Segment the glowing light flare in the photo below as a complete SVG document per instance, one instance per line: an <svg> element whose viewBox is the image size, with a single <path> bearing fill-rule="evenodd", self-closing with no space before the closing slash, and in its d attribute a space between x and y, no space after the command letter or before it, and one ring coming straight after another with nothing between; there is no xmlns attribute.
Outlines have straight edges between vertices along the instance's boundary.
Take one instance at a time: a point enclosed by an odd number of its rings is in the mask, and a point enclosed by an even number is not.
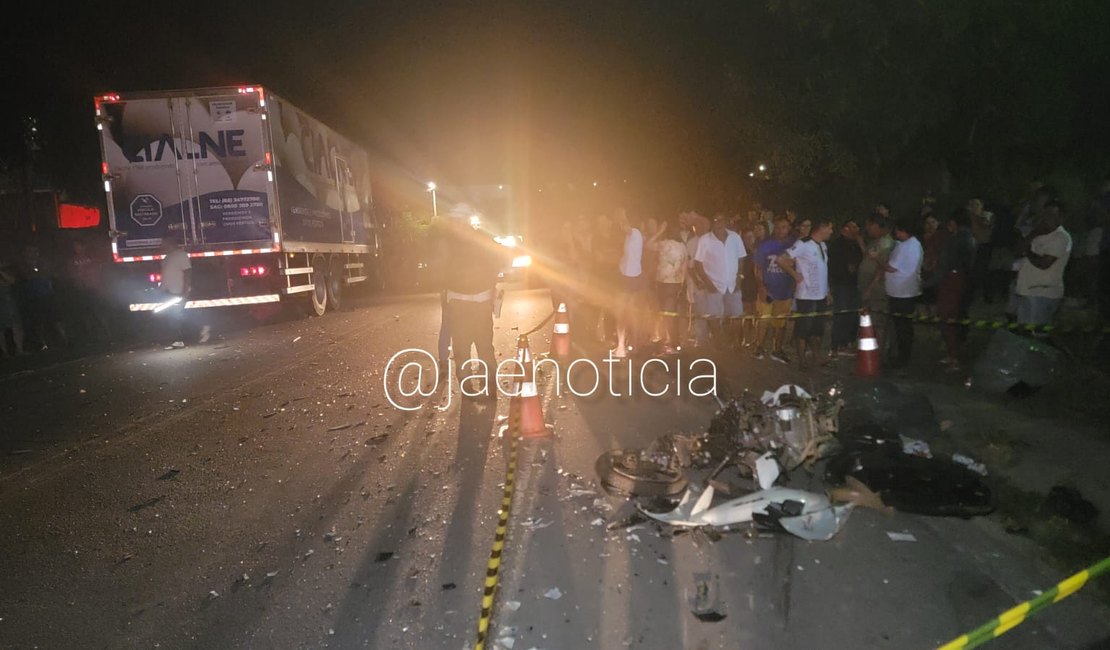
<svg viewBox="0 0 1110 650"><path fill-rule="evenodd" d="M513 259L512 264L512 268L523 268L530 267L533 261L531 255L521 255L523 256L518 256Z"/></svg>

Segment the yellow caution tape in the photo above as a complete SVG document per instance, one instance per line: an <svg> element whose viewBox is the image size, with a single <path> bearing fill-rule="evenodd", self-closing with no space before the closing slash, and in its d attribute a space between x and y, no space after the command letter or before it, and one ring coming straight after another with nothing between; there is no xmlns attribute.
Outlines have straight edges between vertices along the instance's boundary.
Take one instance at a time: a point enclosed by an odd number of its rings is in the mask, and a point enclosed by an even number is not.
<svg viewBox="0 0 1110 650"><path fill-rule="evenodd" d="M1066 579L1034 599L1021 603L976 629L953 640L942 646L938 650L959 650L976 647L1001 635L1025 621L1027 617L1074 593L1084 586L1089 580L1110 571L1110 556Z"/></svg>
<svg viewBox="0 0 1110 650"><path fill-rule="evenodd" d="M499 578L499 571L503 555L514 490L520 422L519 401L511 400L506 433L510 440L510 450L507 471L495 535L488 562L478 623L478 632L475 649L483 650L487 639Z"/></svg>

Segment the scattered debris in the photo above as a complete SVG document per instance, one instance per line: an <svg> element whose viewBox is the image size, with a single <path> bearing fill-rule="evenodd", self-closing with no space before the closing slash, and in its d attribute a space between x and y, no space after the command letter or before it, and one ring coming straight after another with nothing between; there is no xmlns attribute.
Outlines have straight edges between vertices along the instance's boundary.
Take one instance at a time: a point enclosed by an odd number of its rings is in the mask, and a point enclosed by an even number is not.
<svg viewBox="0 0 1110 650"><path fill-rule="evenodd" d="M272 579L278 575L280 571L277 571L267 572L266 577L268 579Z"/></svg>
<svg viewBox="0 0 1110 650"><path fill-rule="evenodd" d="M172 468L165 473L157 478L157 480L162 481L168 480L172 479L177 476L180 472L177 468Z"/></svg>
<svg viewBox="0 0 1110 650"><path fill-rule="evenodd" d="M381 552L376 555L375 562L380 563L385 562L393 558L394 554L393 552Z"/></svg>
<svg viewBox="0 0 1110 650"><path fill-rule="evenodd" d="M521 525L530 530L536 530L546 528L552 525L555 521L544 521L538 518L529 518L522 522Z"/></svg>
<svg viewBox="0 0 1110 650"><path fill-rule="evenodd" d="M309 549L304 555L302 558L306 560L313 555L314 555L315 551L313 549Z"/></svg>
<svg viewBox="0 0 1110 650"><path fill-rule="evenodd" d="M693 492L688 490L676 509L665 513L643 512L657 521L680 527L725 527L757 520L764 526L782 529L808 540L827 540L836 534L847 519L854 505L850 503L843 505L833 505L826 495L779 487L755 492L710 508L714 492L710 485L693 500Z"/></svg>
<svg viewBox="0 0 1110 650"><path fill-rule="evenodd" d="M8 453L10 455L24 455L33 453L33 449L22 449L20 450L14 450Z"/></svg>
<svg viewBox="0 0 1110 650"><path fill-rule="evenodd" d="M952 454L952 461L966 467L970 470L984 477L988 475L987 469L983 463L977 462L973 459L962 454Z"/></svg>
<svg viewBox="0 0 1110 650"><path fill-rule="evenodd" d="M127 562L133 558L133 554L129 553L123 555L120 559L117 564L122 564Z"/></svg>
<svg viewBox="0 0 1110 650"><path fill-rule="evenodd" d="M442 585L442 587L441 587L443 591L448 591L456 589L456 584L454 583L447 583Z"/></svg>
<svg viewBox="0 0 1110 650"><path fill-rule="evenodd" d="M372 445L377 443L387 438L390 435L387 433L381 433L373 436L366 440L364 444L367 445Z"/></svg>
<svg viewBox="0 0 1110 650"><path fill-rule="evenodd" d="M814 398L798 386L784 385L774 392L765 392L763 401L752 399L735 399L725 403L714 417L706 433L695 435L667 434L655 440L648 448L641 450L612 450L599 457L594 466L602 486L610 494L641 497L676 497L687 488L684 470L716 467L714 474L732 464L764 489L771 487L779 474L779 464L788 471L804 465L810 468L815 461L828 455L834 448L841 401L825 394Z"/></svg>
<svg viewBox="0 0 1110 650"><path fill-rule="evenodd" d="M217 591L213 590L211 590L208 594L209 599L215 599L220 597L220 595Z"/></svg>
<svg viewBox="0 0 1110 650"><path fill-rule="evenodd" d="M506 608L512 611L516 611L520 609L521 605L520 601L506 601L504 604Z"/></svg>
<svg viewBox="0 0 1110 650"><path fill-rule="evenodd" d="M135 505L128 508L128 511L133 513L138 512L146 508L151 507L162 501L165 497L164 495L156 497L149 500Z"/></svg>
<svg viewBox="0 0 1110 650"><path fill-rule="evenodd" d="M348 423L346 424L330 427L327 430L327 432L332 432L339 431L351 428L356 425L353 423Z"/></svg>
<svg viewBox="0 0 1110 650"><path fill-rule="evenodd" d="M903 453L929 459L933 458L929 444L924 441L910 438L904 436L900 436L903 447Z"/></svg>
<svg viewBox="0 0 1110 650"><path fill-rule="evenodd" d="M272 417L276 415L279 411L273 411L263 414L262 417L263 419L267 419Z"/></svg>
<svg viewBox="0 0 1110 650"><path fill-rule="evenodd" d="M302 339L302 336L298 336L294 338L292 342L295 343Z"/></svg>
<svg viewBox="0 0 1110 650"><path fill-rule="evenodd" d="M546 598L553 600L557 600L561 598L563 593L556 587L549 590L544 594Z"/></svg>
<svg viewBox="0 0 1110 650"><path fill-rule="evenodd" d="M897 542L917 542L916 538L913 534L907 533L888 531L886 534L890 540Z"/></svg>

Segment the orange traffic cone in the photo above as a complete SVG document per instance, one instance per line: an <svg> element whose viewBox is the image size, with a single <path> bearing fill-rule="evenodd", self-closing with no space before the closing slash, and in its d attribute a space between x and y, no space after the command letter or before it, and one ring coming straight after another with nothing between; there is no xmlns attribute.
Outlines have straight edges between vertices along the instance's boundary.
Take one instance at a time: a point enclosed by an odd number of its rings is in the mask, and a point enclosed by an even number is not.
<svg viewBox="0 0 1110 650"><path fill-rule="evenodd" d="M518 383L510 402L510 410L516 401L519 405L519 433L522 438L539 437L544 437L552 433L553 427L545 422L542 410L542 405L535 380L533 362L529 348L527 336L518 337L518 350L517 359L524 367L524 378Z"/></svg>
<svg viewBox="0 0 1110 650"><path fill-rule="evenodd" d="M879 347L872 323L870 314L866 311L862 311L860 317L860 326L858 338L858 348L855 375L862 377L875 377L880 375L880 358Z"/></svg>
<svg viewBox="0 0 1110 650"><path fill-rule="evenodd" d="M551 349L551 354L558 359L566 359L570 353L570 328L569 319L566 302L559 304L555 317Z"/></svg>

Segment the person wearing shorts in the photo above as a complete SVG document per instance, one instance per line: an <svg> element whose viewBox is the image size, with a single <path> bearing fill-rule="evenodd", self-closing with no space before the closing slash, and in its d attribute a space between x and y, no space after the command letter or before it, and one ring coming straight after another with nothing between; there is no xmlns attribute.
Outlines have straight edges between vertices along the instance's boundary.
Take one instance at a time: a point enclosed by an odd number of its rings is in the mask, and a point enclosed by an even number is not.
<svg viewBox="0 0 1110 650"><path fill-rule="evenodd" d="M826 326L827 316L806 316L828 310L829 291L828 278L828 257L826 243L832 232L832 223L826 219L819 219L814 222L810 236L799 240L778 260L795 281L795 309L798 315L794 333L800 368L806 368L819 360L818 353Z"/></svg>
<svg viewBox="0 0 1110 650"><path fill-rule="evenodd" d="M761 243L756 251L754 264L757 277L757 291L756 308L759 318L757 325L754 357L761 360L767 353L767 336L771 336L770 358L784 364L789 361L783 349L787 323L793 307L794 280L779 263L779 259L791 246L790 222L783 216L774 220L772 237Z"/></svg>
<svg viewBox="0 0 1110 650"><path fill-rule="evenodd" d="M725 340L726 323L738 322L743 313L743 302L740 286L741 259L747 256L742 239L738 234L727 229L724 215L717 215L712 222L711 230L700 238L694 258L694 274L698 284L697 303L695 307L695 337L698 345L705 345L709 341L711 321L718 343Z"/></svg>

